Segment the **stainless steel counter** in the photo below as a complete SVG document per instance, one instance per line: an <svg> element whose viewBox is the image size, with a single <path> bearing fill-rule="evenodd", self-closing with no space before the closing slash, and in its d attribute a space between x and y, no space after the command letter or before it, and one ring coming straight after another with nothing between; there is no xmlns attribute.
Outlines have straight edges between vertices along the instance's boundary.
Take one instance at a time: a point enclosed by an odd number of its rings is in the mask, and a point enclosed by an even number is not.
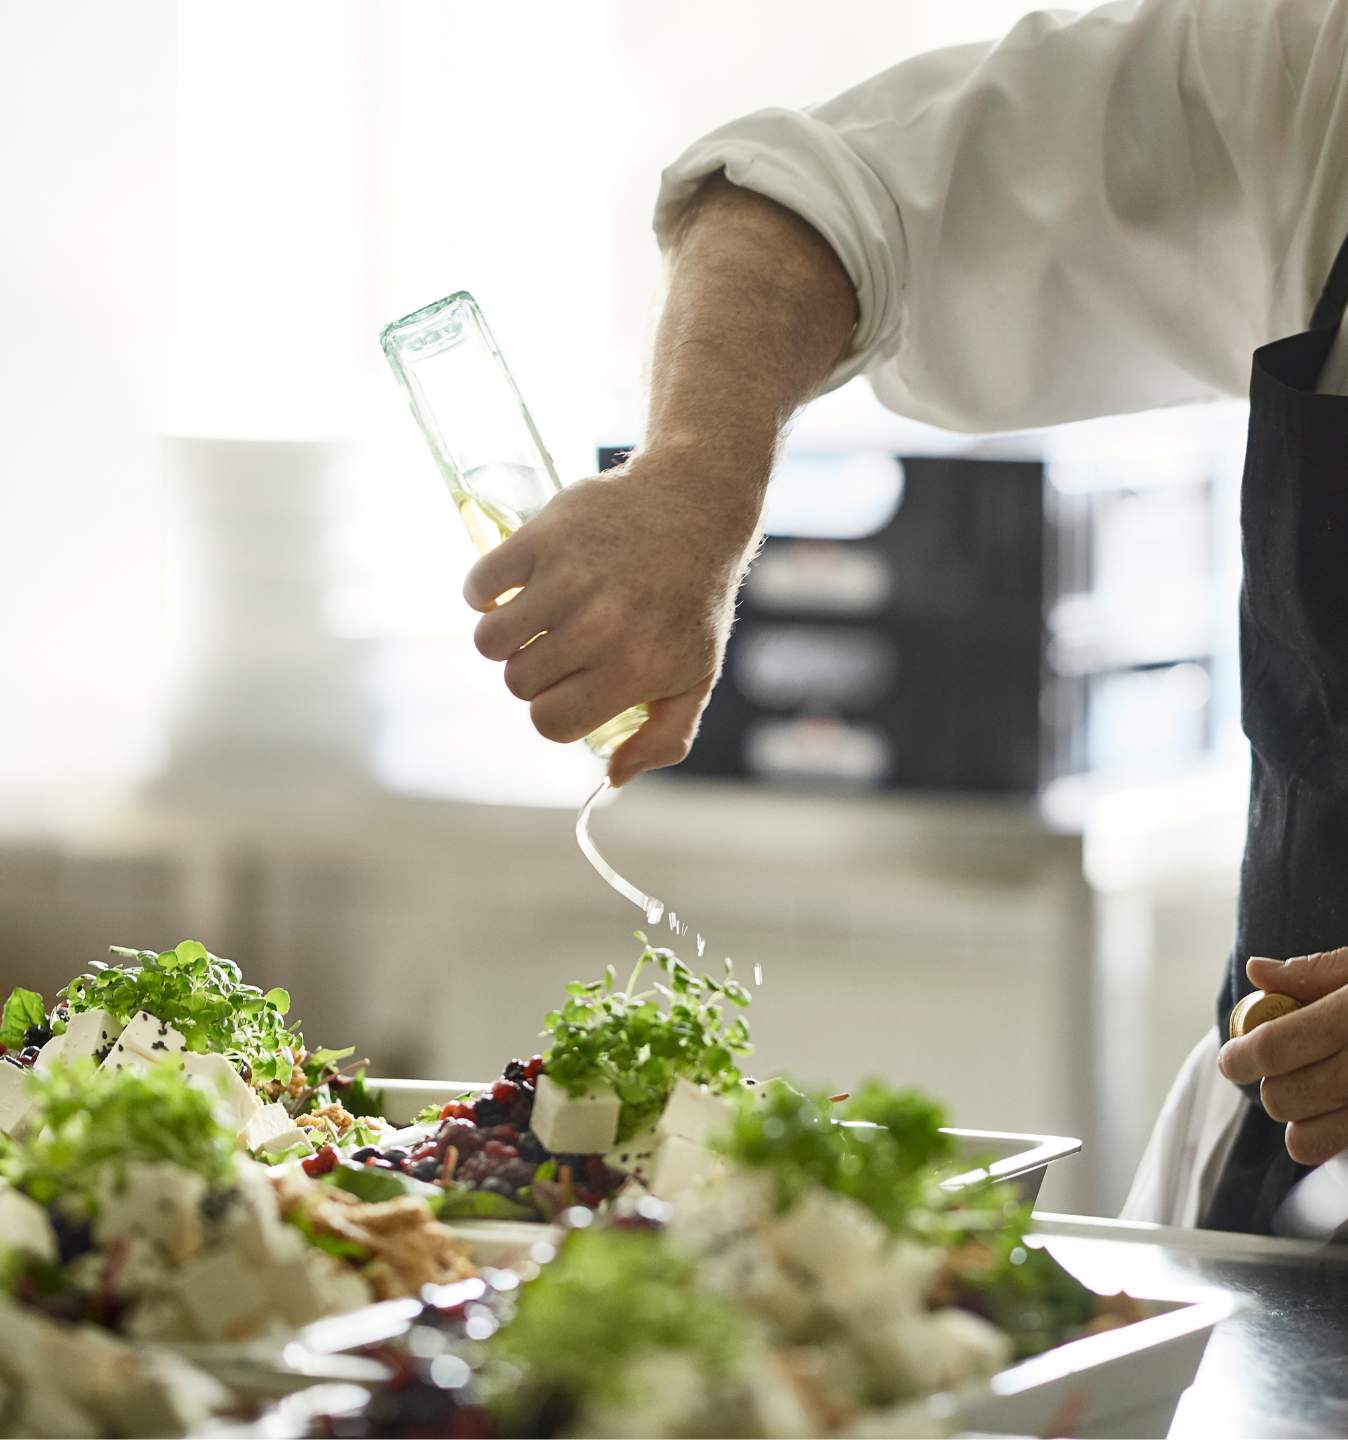
<svg viewBox="0 0 1348 1440"><path fill-rule="evenodd" d="M1241 1236L1039 1214L1035 1226L1057 1258L1093 1288L1105 1291L1123 1289L1145 1296L1154 1285L1169 1295L1183 1288L1222 1288L1242 1297L1241 1310L1213 1333L1194 1383L1181 1402L1169 1434L1171 1440L1205 1440L1209 1437L1340 1437L1348 1435L1348 1248L1263 1237Z"/></svg>

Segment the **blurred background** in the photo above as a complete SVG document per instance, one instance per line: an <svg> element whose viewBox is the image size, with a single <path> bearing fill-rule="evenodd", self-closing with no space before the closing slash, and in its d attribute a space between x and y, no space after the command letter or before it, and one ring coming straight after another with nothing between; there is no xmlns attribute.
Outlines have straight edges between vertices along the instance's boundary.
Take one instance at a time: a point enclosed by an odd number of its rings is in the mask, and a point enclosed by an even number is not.
<svg viewBox="0 0 1348 1440"><path fill-rule="evenodd" d="M587 474L641 437L643 368L661 281L648 221L661 167L703 131L751 108L819 101L913 52L1005 31L1025 1L685 0L680 6L346 0L204 3L3 0L0 275L0 983L54 988L114 943L162 948L189 934L292 993L310 1039L359 1045L380 1072L485 1078L522 1052L563 984L633 955L640 914L599 882L572 840L575 811L601 773L586 750L543 743L470 640L473 617L458 595L471 550L376 344L386 322L461 287L477 294L565 478ZM641 781L595 819L596 838L614 864L708 938L707 960L764 969L753 1012L760 1068L846 1086L869 1072L930 1089L964 1126L1081 1135L1088 1148L1045 1187L1047 1208L1114 1211L1173 1072L1207 1024L1231 929L1246 779L1235 698L1236 501L1244 416L1234 403L996 438L949 436L887 415L857 381L812 406L796 427L769 496L767 546L751 577L723 683L688 765Z"/></svg>

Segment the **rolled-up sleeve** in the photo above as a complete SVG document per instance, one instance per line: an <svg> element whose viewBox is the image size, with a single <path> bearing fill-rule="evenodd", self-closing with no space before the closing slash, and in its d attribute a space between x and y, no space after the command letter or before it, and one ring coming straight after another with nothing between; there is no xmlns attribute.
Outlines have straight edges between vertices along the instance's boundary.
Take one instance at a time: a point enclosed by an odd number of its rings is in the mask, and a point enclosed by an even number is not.
<svg viewBox="0 0 1348 1440"><path fill-rule="evenodd" d="M665 171L655 214L656 237L666 246L698 182L715 171L796 211L830 241L857 289L860 322L830 386L866 372L882 402L908 416L958 430L1006 430L1242 393L1253 347L1304 326L1348 221L1348 0L1120 0L1084 14L1031 14L996 44L962 46L909 59L817 108L757 111L698 140Z"/></svg>
<svg viewBox="0 0 1348 1440"><path fill-rule="evenodd" d="M857 292L859 317L848 351L829 380L832 389L898 350L903 316L902 294L906 252L900 213L889 185L849 140L846 123L805 112L771 108L738 120L696 142L664 173L654 222L658 242L666 248L676 222L703 179L720 170L735 184L769 197L803 217L828 241L846 269Z"/></svg>

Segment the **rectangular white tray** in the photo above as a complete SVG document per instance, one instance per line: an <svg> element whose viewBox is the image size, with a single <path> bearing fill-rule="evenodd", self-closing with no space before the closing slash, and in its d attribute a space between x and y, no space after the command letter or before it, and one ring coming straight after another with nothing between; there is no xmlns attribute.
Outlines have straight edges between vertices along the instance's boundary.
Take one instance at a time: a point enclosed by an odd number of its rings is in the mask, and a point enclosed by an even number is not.
<svg viewBox="0 0 1348 1440"><path fill-rule="evenodd" d="M1049 1164L1080 1152L1082 1142L1075 1138L1021 1133L951 1128L946 1132L955 1138L959 1165L979 1168L964 1169L944 1182L948 1188L959 1188L988 1176L1014 1184L1026 1204L1035 1203ZM366 1084L384 1097L384 1115L393 1124L406 1127L424 1107L441 1104L467 1092L475 1093L486 1087L482 1081L395 1079L371 1077Z"/></svg>

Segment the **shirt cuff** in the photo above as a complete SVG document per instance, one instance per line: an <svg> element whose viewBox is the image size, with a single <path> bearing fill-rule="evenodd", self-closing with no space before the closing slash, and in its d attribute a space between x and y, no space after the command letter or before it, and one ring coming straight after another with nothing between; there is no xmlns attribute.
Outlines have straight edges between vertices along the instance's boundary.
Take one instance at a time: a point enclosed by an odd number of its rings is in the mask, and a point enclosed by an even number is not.
<svg viewBox="0 0 1348 1440"><path fill-rule="evenodd" d="M722 170L731 183L766 196L801 216L827 240L848 272L857 293L859 318L848 348L823 389L831 390L897 353L901 342L903 285L907 249L897 205L877 175L839 130L807 112L768 108L732 122L695 142L663 173L652 225L662 251L668 248L680 218L705 177Z"/></svg>

